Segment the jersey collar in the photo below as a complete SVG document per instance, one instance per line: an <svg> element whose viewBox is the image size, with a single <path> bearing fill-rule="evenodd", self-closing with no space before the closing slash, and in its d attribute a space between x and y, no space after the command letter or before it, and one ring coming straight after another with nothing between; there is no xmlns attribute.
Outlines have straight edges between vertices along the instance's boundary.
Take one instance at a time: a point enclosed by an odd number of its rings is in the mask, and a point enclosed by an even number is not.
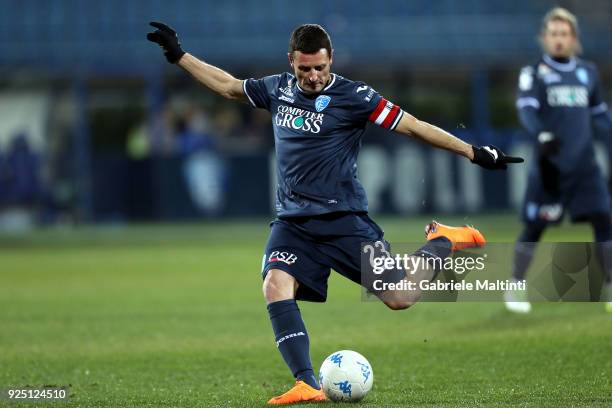
<svg viewBox="0 0 612 408"><path fill-rule="evenodd" d="M576 67L577 62L575 57L571 57L567 63L562 63L558 62L551 58L548 54L543 54L543 60L546 64L555 69L564 72L569 72L573 71Z"/></svg>
<svg viewBox="0 0 612 408"><path fill-rule="evenodd" d="M320 93L322 93L328 90L334 85L336 78L336 74L332 73L331 74L331 79L328 85L325 88L324 87ZM297 89L302 93L306 93L299 85L298 81L294 78Z"/></svg>
<svg viewBox="0 0 612 408"><path fill-rule="evenodd" d="M331 74L331 80L329 84L321 91L323 92L329 90L334 84L336 79L336 75L332 73Z"/></svg>

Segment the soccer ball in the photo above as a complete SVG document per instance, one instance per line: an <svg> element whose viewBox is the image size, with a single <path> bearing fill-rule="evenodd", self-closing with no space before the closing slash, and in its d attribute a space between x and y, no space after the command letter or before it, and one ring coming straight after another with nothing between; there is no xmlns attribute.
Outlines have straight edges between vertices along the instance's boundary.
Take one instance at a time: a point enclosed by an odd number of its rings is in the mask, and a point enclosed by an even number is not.
<svg viewBox="0 0 612 408"><path fill-rule="evenodd" d="M373 383L373 372L370 364L365 357L355 351L347 350L342 350L334 353L327 357L322 364L319 373L319 381L322 388L328 399L335 401L358 401L364 398L367 393L371 390Z"/></svg>

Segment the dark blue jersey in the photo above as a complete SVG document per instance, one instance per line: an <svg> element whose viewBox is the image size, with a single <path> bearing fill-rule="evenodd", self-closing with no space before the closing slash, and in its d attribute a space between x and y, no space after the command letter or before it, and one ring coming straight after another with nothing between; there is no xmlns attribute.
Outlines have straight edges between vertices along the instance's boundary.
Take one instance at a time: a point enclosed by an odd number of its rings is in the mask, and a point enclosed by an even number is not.
<svg viewBox="0 0 612 408"><path fill-rule="evenodd" d="M340 211L367 212L367 200L365 192L357 176L357 158L361 144L362 135L369 121L393 131L404 114L400 108L384 99L372 88L361 82L355 82L332 73L330 82L320 93L313 95L303 93L294 76L287 73L257 79L244 80L244 91L253 107L266 109L271 112L275 141L277 172L276 210L279 217L307 216Z"/></svg>
<svg viewBox="0 0 612 408"><path fill-rule="evenodd" d="M607 107L602 99L598 72L593 64L577 58L572 58L566 63L557 62L545 54L537 64L524 67L521 71L519 79L519 92L516 105L519 110L531 110L537 113L537 122L526 126L531 133L546 131L553 133L561 142L559 154L550 158L563 174L576 173L581 167L594 164L594 153L591 126L592 116L606 112Z"/></svg>

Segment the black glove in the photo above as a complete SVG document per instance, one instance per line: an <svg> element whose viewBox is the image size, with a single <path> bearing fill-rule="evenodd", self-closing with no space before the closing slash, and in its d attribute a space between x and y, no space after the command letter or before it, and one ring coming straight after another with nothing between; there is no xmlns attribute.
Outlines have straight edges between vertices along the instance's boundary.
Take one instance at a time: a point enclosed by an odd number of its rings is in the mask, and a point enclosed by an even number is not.
<svg viewBox="0 0 612 408"><path fill-rule="evenodd" d="M164 51L164 54L169 63L177 63L185 53L181 47L177 34L172 28L160 22L150 22L150 25L156 28L155 32L148 33L146 38L150 41L156 43L162 47Z"/></svg>
<svg viewBox="0 0 612 408"><path fill-rule="evenodd" d="M561 144L559 140L555 137L553 133L549 132L540 132L538 136L538 151L540 156L549 156L556 155L560 150Z"/></svg>
<svg viewBox="0 0 612 408"><path fill-rule="evenodd" d="M491 145L479 147L472 146L474 157L471 161L487 169L494 170L499 170L497 169L505 170L508 163L520 163L524 162L524 158L508 156L497 147Z"/></svg>

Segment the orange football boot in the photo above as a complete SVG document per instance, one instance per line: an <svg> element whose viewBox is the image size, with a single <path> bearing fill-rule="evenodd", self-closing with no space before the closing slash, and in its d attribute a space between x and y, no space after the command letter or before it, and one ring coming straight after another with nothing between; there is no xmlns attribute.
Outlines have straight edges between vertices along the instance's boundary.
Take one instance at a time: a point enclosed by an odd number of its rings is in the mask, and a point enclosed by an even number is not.
<svg viewBox="0 0 612 408"><path fill-rule="evenodd" d="M444 237L450 240L452 244L452 251L462 250L463 249L477 247L481 247L486 244L486 240L480 231L470 226L452 227L433 221L425 227L425 233L428 241L440 237Z"/></svg>
<svg viewBox="0 0 612 408"><path fill-rule="evenodd" d="M288 391L280 396L274 397L268 401L268 404L276 405L293 404L303 402L310 402L325 401L326 397L322 389L317 390L301 380L297 380L294 386Z"/></svg>

